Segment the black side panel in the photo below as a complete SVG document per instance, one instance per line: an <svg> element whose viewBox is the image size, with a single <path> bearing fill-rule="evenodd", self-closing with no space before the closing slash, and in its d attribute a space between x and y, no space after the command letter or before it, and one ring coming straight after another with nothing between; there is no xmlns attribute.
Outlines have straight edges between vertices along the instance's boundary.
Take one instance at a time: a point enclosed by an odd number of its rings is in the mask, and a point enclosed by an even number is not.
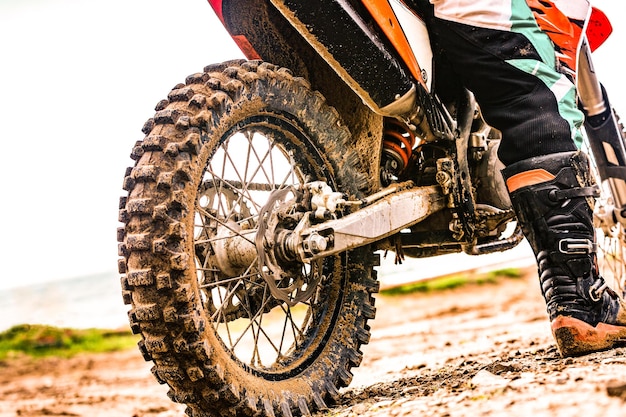
<svg viewBox="0 0 626 417"><path fill-rule="evenodd" d="M380 34L373 20L361 4L344 0L283 0L284 4L306 28L316 41L322 45L339 65L371 98L378 107L382 108L394 102L397 95L404 96L414 85L412 78Z"/></svg>
<svg viewBox="0 0 626 417"><path fill-rule="evenodd" d="M298 23L296 29L307 33L298 33L268 0L224 0L222 7L226 27L231 35L244 35L262 59L284 66L309 79L311 67L310 60L320 58L305 56L310 53L301 46L305 38L324 48L321 59L329 64L357 94L379 109L395 102L397 95L402 97L410 91L415 84L414 80L383 36L365 8L357 1L337 0L279 0Z"/></svg>

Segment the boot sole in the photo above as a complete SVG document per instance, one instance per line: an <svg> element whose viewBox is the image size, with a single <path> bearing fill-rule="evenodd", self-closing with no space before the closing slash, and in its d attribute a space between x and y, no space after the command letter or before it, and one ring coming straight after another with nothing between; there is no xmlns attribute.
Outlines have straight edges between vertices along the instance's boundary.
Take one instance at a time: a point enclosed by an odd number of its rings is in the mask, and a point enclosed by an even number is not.
<svg viewBox="0 0 626 417"><path fill-rule="evenodd" d="M617 346L626 344L626 326L621 326L611 325L604 323L599 323L594 327L576 318L564 316L559 316L552 321L551 325L553 334L560 352L563 357L579 356L612 348Z"/></svg>

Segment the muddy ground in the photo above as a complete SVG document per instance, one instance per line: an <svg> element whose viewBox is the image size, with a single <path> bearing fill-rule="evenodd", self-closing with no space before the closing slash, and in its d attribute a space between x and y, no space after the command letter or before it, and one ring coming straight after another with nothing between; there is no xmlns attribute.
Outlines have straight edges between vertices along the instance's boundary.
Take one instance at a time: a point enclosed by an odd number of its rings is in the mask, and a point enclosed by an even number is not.
<svg viewBox="0 0 626 417"><path fill-rule="evenodd" d="M427 295L377 296L377 318L372 323L372 340L364 349L365 357L361 367L355 370L352 386L342 391L341 403L317 416L505 416L509 417L544 416L626 416L626 348L570 359L561 359L552 341L543 304L533 270L524 278ZM127 416L165 417L183 415L183 406L170 402L166 395L167 388L157 384L138 351L132 350L118 353L80 356L69 360L47 359L34 362L27 359L13 359L0 363L0 416Z"/></svg>

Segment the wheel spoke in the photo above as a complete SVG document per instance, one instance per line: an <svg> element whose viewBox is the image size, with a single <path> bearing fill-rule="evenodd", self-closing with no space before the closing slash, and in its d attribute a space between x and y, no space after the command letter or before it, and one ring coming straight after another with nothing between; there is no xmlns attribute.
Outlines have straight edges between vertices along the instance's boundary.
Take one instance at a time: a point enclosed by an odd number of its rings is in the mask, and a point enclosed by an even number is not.
<svg viewBox="0 0 626 417"><path fill-rule="evenodd" d="M259 340L260 332L257 328L257 331L253 335L253 354L251 359L251 363L257 366L263 366L259 348ZM268 297L268 288L266 284L263 288L263 301ZM262 315L259 319L259 327L262 325L263 317Z"/></svg>
<svg viewBox="0 0 626 417"><path fill-rule="evenodd" d="M287 327L290 328L293 336L294 342L295 347L298 348L299 343L298 342L303 335L303 334L296 324L292 315L291 307L285 306L287 307L281 305L281 309L285 312L285 318L283 328L283 336L281 339L281 351L282 349L282 344L285 338L285 333L287 333Z"/></svg>
<svg viewBox="0 0 626 417"><path fill-rule="evenodd" d="M239 276L231 278L223 279L215 282L207 283L200 285L199 287L204 289L208 289L217 287L221 287L227 284L238 281L245 281L249 284L258 286L259 284L251 280L246 280L246 278L252 278L257 276L257 274L244 274ZM211 271L220 271L217 269L211 269ZM209 269L203 268L202 270L207 270Z"/></svg>
<svg viewBox="0 0 626 417"><path fill-rule="evenodd" d="M262 318L262 314L265 307L269 302L270 300L269 298L264 301L262 305L250 320L247 326L241 332L241 334L234 344L231 342L231 348L234 349L243 338L249 329L253 329L255 324L257 325L257 329L265 335L267 340L277 353L280 353L280 351L274 344L271 338L267 335L263 329L260 324L260 318Z"/></svg>
<svg viewBox="0 0 626 417"><path fill-rule="evenodd" d="M268 148L262 158L260 158L255 147L251 145L251 150L258 163L257 167L253 173L251 179L255 177L260 170L263 174L268 183L274 186L275 182L272 180L273 175L268 175L264 167L264 163L267 158L271 157L272 151L274 148L274 141L268 138Z"/></svg>
<svg viewBox="0 0 626 417"><path fill-rule="evenodd" d="M240 231L235 229L225 222L221 220L209 213L205 210L201 208L197 208L199 214L202 214L202 217L212 219L222 227L223 227L234 233L236 235L249 242L253 245L256 243L245 235L241 234ZM229 237L216 237L218 238L200 239L196 239L195 243L198 244L214 242L228 238ZM206 227L205 225L200 227Z"/></svg>

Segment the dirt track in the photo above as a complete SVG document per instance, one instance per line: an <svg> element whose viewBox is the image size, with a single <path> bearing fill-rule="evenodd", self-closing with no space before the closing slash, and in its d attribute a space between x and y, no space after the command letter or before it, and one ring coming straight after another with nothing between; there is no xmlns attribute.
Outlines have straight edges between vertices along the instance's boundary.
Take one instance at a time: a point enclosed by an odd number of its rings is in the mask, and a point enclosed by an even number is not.
<svg viewBox="0 0 626 417"><path fill-rule="evenodd" d="M356 369L351 387L343 392L340 404L318 416L475 416L482 415L516 417L564 416L626 416L626 348L570 359L561 359L553 344L535 277L531 271L526 279L508 280L501 284L459 289L434 295L416 295L397 297L377 297L377 318L372 322L372 340L364 350L364 360L360 368ZM0 363L0 416L59 416L119 417L141 416L152 417L183 416L184 406L172 403L166 396L167 388L157 384L139 353L133 350L111 354L82 356L70 360L48 359L43 361L13 360Z"/></svg>

